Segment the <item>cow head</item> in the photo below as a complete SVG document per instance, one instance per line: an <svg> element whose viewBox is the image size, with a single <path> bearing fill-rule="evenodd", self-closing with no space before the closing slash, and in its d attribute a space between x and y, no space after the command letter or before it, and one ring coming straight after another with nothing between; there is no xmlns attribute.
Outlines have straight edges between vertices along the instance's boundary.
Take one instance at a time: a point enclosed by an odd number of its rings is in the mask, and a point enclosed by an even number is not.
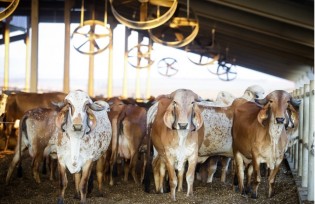
<svg viewBox="0 0 315 204"><path fill-rule="evenodd" d="M196 94L190 90L184 89L180 89L175 91L168 96L172 101L169 106L168 106L163 118L165 123L167 127L171 129L184 130L190 130L194 131L199 129L202 125L203 121L200 110L198 106L195 102L200 101L200 97Z"/></svg>
<svg viewBox="0 0 315 204"><path fill-rule="evenodd" d="M57 104L61 109L57 116L56 120L56 124L58 128L62 130L63 132L67 131L74 132L78 133L80 135L89 134L94 128L96 124L96 120L94 115L92 111L100 111L105 109L106 107L96 103L93 103L89 96L83 91L78 90L70 92L66 97L64 101Z"/></svg>
<svg viewBox="0 0 315 204"><path fill-rule="evenodd" d="M7 101L8 95L4 93L2 95L1 93L0 106L0 117L2 117L4 115L5 111L5 109Z"/></svg>
<svg viewBox="0 0 315 204"><path fill-rule="evenodd" d="M258 99L263 99L264 97L265 92L263 88L258 85L254 85L250 86L246 89L244 93L243 98L247 99L248 101L252 101L252 100L257 98Z"/></svg>
<svg viewBox="0 0 315 204"><path fill-rule="evenodd" d="M299 100L293 99L290 94L285 91L280 90L276 90L267 95L264 99L255 99L255 100L258 104L262 105L262 108L257 116L257 118L259 122L263 127L265 122L268 118L270 123L277 124L283 124L283 125L290 122L286 120L290 120L293 124L293 125L297 125L298 121L298 112L297 112L299 105L301 101Z"/></svg>

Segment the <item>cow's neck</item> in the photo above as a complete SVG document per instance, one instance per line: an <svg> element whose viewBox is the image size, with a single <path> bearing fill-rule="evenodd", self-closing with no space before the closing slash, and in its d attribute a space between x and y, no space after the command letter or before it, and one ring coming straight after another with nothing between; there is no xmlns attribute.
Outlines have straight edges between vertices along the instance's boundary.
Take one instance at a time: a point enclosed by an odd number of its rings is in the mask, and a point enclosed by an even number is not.
<svg viewBox="0 0 315 204"><path fill-rule="evenodd" d="M284 125L282 124L276 124L272 122L270 122L269 127L269 133L271 141L273 159L272 160L273 166L275 165L280 154L279 155L279 151L281 151L278 147L278 142L279 144L280 137L282 134L283 128L284 130ZM271 121L273 121L272 119ZM271 169L273 169L272 167Z"/></svg>
<svg viewBox="0 0 315 204"><path fill-rule="evenodd" d="M185 147L185 143L189 133L191 132L188 130L177 130L177 133L179 138L177 152L176 150L176 155L175 168L179 170L183 168L183 165L185 161L187 156L187 152L190 150L189 147Z"/></svg>

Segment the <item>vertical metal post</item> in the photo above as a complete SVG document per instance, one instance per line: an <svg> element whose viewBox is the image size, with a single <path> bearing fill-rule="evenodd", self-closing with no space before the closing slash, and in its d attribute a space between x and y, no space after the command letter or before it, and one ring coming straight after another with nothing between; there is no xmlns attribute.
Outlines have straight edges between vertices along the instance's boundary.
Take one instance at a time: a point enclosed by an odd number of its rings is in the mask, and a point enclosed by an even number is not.
<svg viewBox="0 0 315 204"><path fill-rule="evenodd" d="M89 57L89 67L88 90L88 94L93 97L94 95L94 54L90 54ZM95 18L95 13L94 8L95 10L95 4L94 6L95 1L93 1L91 5L92 16L91 19L94 20ZM94 43L90 42L90 52L94 52Z"/></svg>
<svg viewBox="0 0 315 204"><path fill-rule="evenodd" d="M63 91L64 93L68 93L70 90L70 21L71 23L70 14L70 10L72 6L73 0L66 0L64 4L64 15L65 31L65 35L64 54L64 68L63 87Z"/></svg>
<svg viewBox="0 0 315 204"><path fill-rule="evenodd" d="M307 199L310 201L314 201L314 153L312 150L312 146L314 143L314 80L312 80L310 81L309 98L310 99L309 102L310 102L309 107L310 105L309 114L310 112L309 119L309 125L308 144L309 155L308 162L308 176L309 174L308 183L308 195Z"/></svg>
<svg viewBox="0 0 315 204"><path fill-rule="evenodd" d="M295 145L294 146L294 169L297 170L298 170L298 163L299 159L298 154L299 156L298 152L299 142L298 143L299 139L299 132L297 129L297 141ZM297 99L298 97L298 89L295 89L294 92L294 98Z"/></svg>
<svg viewBox="0 0 315 204"><path fill-rule="evenodd" d="M301 186L303 187L307 187L308 181L308 151L307 147L308 143L309 123L308 121L309 119L309 98L307 95L307 94L309 91L309 84L304 84L303 104L303 146L303 163L302 178L302 182Z"/></svg>
<svg viewBox="0 0 315 204"><path fill-rule="evenodd" d="M136 84L135 97L136 99L140 99L141 95L140 97L140 68L137 68L136 71ZM137 49L137 66L140 67L141 59L141 57L139 57L141 52L140 48L142 47L140 46ZM138 45L140 45L142 40L144 38L140 37L140 35L138 32Z"/></svg>
<svg viewBox="0 0 315 204"><path fill-rule="evenodd" d="M125 29L125 39L124 56L124 66L123 83L123 87L122 96L123 98L127 98L128 96L128 80L127 82L128 78L128 38L130 34L130 32L126 26Z"/></svg>
<svg viewBox="0 0 315 204"><path fill-rule="evenodd" d="M147 68L147 74L146 89L146 99L149 99L151 96L151 80L150 75L151 69L151 65ZM149 52L151 53L153 41L150 38L149 41ZM151 60L151 55L149 55L149 59ZM152 64L150 62L148 63Z"/></svg>
<svg viewBox="0 0 315 204"><path fill-rule="evenodd" d="M31 11L31 68L30 87L30 91L33 92L37 92L38 78L38 38L39 28L38 30L39 24L39 13L38 8L39 10L39 3L38 5L39 0L32 0Z"/></svg>
<svg viewBox="0 0 315 204"><path fill-rule="evenodd" d="M26 72L25 70L25 91L27 91L27 93L30 89L30 61L29 56L30 58L30 51L29 53L30 48L29 31L29 27L27 27L27 30L25 40L26 47L25 68Z"/></svg>
<svg viewBox="0 0 315 204"><path fill-rule="evenodd" d="M107 87L108 85L107 90L107 97L111 97L113 96L112 91L113 93L113 43L114 35L112 35L112 40L108 43L110 43L108 49L109 49L108 64L108 82ZM114 29L115 28L111 29L114 30Z"/></svg>
<svg viewBox="0 0 315 204"><path fill-rule="evenodd" d="M299 108L299 140L298 145L299 143L299 150L298 148L299 153L298 166L298 176L302 176L302 171L303 159L302 155L303 149L303 102L303 91L304 91L303 87L300 87L299 90L298 94L301 101Z"/></svg>
<svg viewBox="0 0 315 204"><path fill-rule="evenodd" d="M10 18L7 18L5 23L4 26L4 40L5 48L4 71L4 88L7 89L8 89L9 85L9 56L10 38Z"/></svg>

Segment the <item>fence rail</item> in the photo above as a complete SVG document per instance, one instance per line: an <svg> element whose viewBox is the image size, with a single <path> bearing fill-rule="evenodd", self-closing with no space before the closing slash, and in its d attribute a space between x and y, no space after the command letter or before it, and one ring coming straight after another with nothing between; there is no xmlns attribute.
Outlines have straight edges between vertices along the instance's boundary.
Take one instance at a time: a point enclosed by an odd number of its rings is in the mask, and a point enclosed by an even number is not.
<svg viewBox="0 0 315 204"><path fill-rule="evenodd" d="M295 90L291 93L293 98L302 100L299 109L299 127L296 132L295 132L290 135L291 139L291 144L287 152L287 159L290 164L291 170L295 176L297 181L298 189L306 192L305 196L300 197L300 201L306 200L310 201L314 201L314 80L311 80L309 84L305 84L304 87Z"/></svg>

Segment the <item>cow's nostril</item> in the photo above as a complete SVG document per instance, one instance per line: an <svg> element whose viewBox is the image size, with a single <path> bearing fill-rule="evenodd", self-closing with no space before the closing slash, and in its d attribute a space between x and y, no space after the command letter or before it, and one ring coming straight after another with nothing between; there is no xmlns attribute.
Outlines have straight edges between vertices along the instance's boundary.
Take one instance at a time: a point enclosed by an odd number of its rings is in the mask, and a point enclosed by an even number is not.
<svg viewBox="0 0 315 204"><path fill-rule="evenodd" d="M276 118L276 122L279 124L283 124L285 119L286 118Z"/></svg>
<svg viewBox="0 0 315 204"><path fill-rule="evenodd" d="M187 129L188 123L178 123L180 129Z"/></svg>
<svg viewBox="0 0 315 204"><path fill-rule="evenodd" d="M81 131L82 129L82 125L80 124L74 124L73 127L74 131Z"/></svg>

